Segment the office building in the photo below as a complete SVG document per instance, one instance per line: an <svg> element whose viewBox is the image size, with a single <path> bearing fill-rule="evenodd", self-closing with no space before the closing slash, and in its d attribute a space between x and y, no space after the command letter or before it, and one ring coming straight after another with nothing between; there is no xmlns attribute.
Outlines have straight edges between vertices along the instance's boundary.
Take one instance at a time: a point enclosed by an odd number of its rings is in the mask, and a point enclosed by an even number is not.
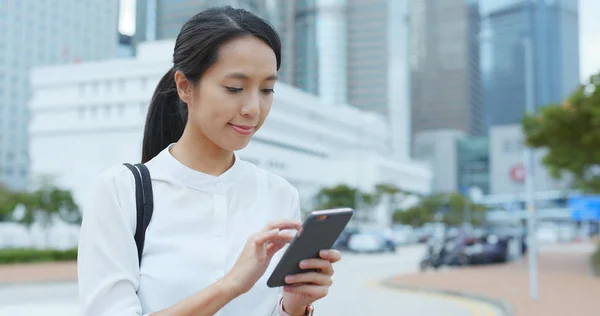
<svg viewBox="0 0 600 316"><path fill-rule="evenodd" d="M282 43L283 56L279 76L283 82L292 83L294 55L293 47L294 33L293 18L295 7L294 3L289 1L259 0L180 0L175 2L168 0L136 0L136 31L134 35L134 45L147 41L167 39L175 39L183 26L192 16L211 7L230 5L236 8L246 9L270 22L279 32Z"/></svg>
<svg viewBox="0 0 600 316"><path fill-rule="evenodd" d="M470 190L475 188L484 194L490 194L490 161L489 138L485 136L469 136L457 140L456 144L457 164L457 187L459 191L466 194Z"/></svg>
<svg viewBox="0 0 600 316"><path fill-rule="evenodd" d="M125 162L136 162L140 160L143 126L149 102L157 82L172 65L170 53L174 43L170 41L146 42L139 46L136 59L123 59L66 66L44 67L35 70L32 77L33 97L29 105L34 116L30 129L31 139L30 147L33 173L36 177L47 176L53 177L58 185L74 190L77 201L81 201L91 179L108 167ZM342 184L357 186L366 191L372 191L376 183L388 183L407 191L422 194L429 194L432 174L424 165L411 161L394 161L387 157L389 135L386 120L378 115L364 112L346 104L324 105L319 98L283 83L278 83L273 107L267 121L248 146L239 152L241 158L282 176L299 188L305 207L310 207L312 197L321 187ZM355 127L366 126L361 131Z"/></svg>
<svg viewBox="0 0 600 316"><path fill-rule="evenodd" d="M360 0L348 0L347 7L348 30L347 51L348 103L363 110L380 114L388 119L390 129L389 133L393 136L391 140L391 155L398 159L407 159L410 154L410 142L411 128L410 87L408 59L409 28L408 19L409 1L383 0L364 1Z"/></svg>
<svg viewBox="0 0 600 316"><path fill-rule="evenodd" d="M138 41L175 37L184 23L192 14L210 6L227 4L247 9L270 21L280 33L283 47L282 66L279 75L282 81L314 95L318 95L324 105L349 104L370 112L381 114L390 122L388 132L395 137L389 141L389 153L398 159L408 159L410 146L410 108L407 57L408 26L407 21L408 1L382 0L368 1L348 0L248 1L221 0L217 1L180 1L175 5L163 0L142 0L137 7L138 15L136 37Z"/></svg>
<svg viewBox="0 0 600 316"><path fill-rule="evenodd" d="M531 88L534 94L534 105L538 107L559 103L576 89L580 82L579 65L578 1L568 0L483 0L481 4L482 20L482 67L485 91L485 99L488 125L519 124L525 112L526 92L525 71L526 67L523 40L528 37L532 44L534 84Z"/></svg>
<svg viewBox="0 0 600 316"><path fill-rule="evenodd" d="M411 30L410 53L412 108L412 130L413 136L422 131L445 129L458 130L470 135L479 135L484 133L484 119L483 102L479 68L479 46L478 39L480 20L477 0L416 0L412 1L410 23Z"/></svg>
<svg viewBox="0 0 600 316"><path fill-rule="evenodd" d="M0 4L0 66L0 181L15 189L26 189L29 175L30 156L28 150L28 123L31 116L26 105L31 95L29 72L32 67L44 65L76 63L115 57L117 53L118 37L118 21L119 7L118 0L89 1L69 0L2 0ZM53 149L60 150L64 145ZM52 81L57 78L47 78Z"/></svg>

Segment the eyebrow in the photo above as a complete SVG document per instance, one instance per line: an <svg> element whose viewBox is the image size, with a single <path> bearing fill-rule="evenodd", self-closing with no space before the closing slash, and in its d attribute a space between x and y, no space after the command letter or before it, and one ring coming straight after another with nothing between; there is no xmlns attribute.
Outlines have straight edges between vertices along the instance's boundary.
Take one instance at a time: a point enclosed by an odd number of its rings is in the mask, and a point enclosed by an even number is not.
<svg viewBox="0 0 600 316"><path fill-rule="evenodd" d="M231 73L226 76L227 78L242 79L248 79L250 78L246 75L242 73ZM278 79L277 75L271 75L267 77L266 76L265 80L276 80Z"/></svg>

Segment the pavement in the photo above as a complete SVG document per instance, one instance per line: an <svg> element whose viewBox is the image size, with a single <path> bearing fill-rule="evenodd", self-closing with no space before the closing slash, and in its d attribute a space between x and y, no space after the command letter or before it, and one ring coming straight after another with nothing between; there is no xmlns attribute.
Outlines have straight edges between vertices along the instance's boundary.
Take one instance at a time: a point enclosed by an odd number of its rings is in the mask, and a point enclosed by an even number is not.
<svg viewBox="0 0 600 316"><path fill-rule="evenodd" d="M418 264L425 250L422 246L412 247L400 247L395 254L365 255L344 253L342 260L334 265L335 273L332 286L327 297L321 301L315 302L315 315L408 315L431 316L501 316L500 311L494 306L474 300L452 296L429 293L419 293L412 291L394 289L383 285L383 281L398 273L415 273L418 268Z"/></svg>
<svg viewBox="0 0 600 316"><path fill-rule="evenodd" d="M314 303L317 315L386 315L391 314L429 316L501 316L500 312L495 306L472 299L433 293L421 293L410 290L394 289L383 285L383 281L398 273L415 273L424 250L422 246L400 247L395 254L367 255L345 254L343 260L335 264L334 283L327 298ZM45 264L0 266L0 316L31 316L35 315L58 316L77 316L76 263L60 263L58 264Z"/></svg>
<svg viewBox="0 0 600 316"><path fill-rule="evenodd" d="M529 298L528 267L526 257L520 261L506 264L429 271L422 273L417 271L418 263L425 250L422 246L400 247L395 254L365 255L345 253L343 260L335 264L334 283L326 299L316 302L315 307L318 315L387 315L392 314L430 316L530 316L534 315L555 316L585 316L600 315L600 279L592 276L588 258L595 246L590 243L548 245L541 248L539 256L539 298L535 301ZM31 316L35 315L58 316L77 316L76 264L62 263L0 266L0 316Z"/></svg>
<svg viewBox="0 0 600 316"><path fill-rule="evenodd" d="M477 298L503 303L511 314L515 316L530 316L534 315L555 316L566 316L570 315L585 316L600 315L600 279L593 277L589 263L589 257L594 248L593 243L581 243L577 244L562 244L543 247L540 251L538 259L539 296L537 300L532 300L529 295L529 284L528 263L525 256L521 261L507 264L441 270L422 273L399 274L388 283L397 288L431 292L457 294L464 297Z"/></svg>

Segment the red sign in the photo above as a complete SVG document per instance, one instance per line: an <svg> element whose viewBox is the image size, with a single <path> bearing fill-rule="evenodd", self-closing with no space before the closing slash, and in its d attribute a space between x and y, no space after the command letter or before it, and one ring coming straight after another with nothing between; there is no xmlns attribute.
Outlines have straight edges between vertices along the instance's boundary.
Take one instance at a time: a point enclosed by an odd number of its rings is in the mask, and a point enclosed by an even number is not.
<svg viewBox="0 0 600 316"><path fill-rule="evenodd" d="M521 164L517 164L510 168L510 177L513 181L518 182L524 182L526 177L526 171L523 165Z"/></svg>

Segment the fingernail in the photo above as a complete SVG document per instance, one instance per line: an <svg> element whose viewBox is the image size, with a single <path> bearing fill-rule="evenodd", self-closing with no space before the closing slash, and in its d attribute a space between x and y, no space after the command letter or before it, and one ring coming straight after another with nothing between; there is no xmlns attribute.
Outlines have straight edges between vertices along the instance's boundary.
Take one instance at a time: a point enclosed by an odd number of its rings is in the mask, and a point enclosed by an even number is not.
<svg viewBox="0 0 600 316"><path fill-rule="evenodd" d="M293 282L294 278L295 277L289 276L288 275L285 279L286 282L289 283Z"/></svg>
<svg viewBox="0 0 600 316"><path fill-rule="evenodd" d="M305 268L307 266L307 262L305 261L301 261L300 264L300 268Z"/></svg>
<svg viewBox="0 0 600 316"><path fill-rule="evenodd" d="M322 250L321 252L321 256L327 256L329 255L329 251L327 250Z"/></svg>

